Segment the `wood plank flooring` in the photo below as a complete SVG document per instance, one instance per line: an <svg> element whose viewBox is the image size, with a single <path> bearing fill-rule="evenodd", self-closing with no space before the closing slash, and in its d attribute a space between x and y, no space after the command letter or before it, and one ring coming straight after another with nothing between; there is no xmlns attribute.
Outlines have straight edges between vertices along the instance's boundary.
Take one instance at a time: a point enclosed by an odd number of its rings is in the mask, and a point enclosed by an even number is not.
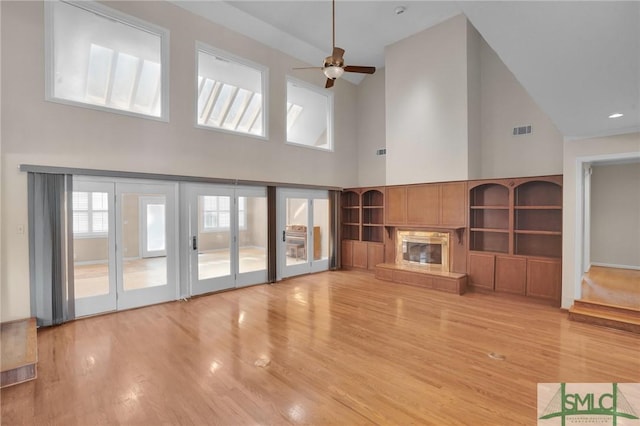
<svg viewBox="0 0 640 426"><path fill-rule="evenodd" d="M461 296L376 280L372 274L355 271L338 271L293 278L274 285L264 285L81 320L38 331L39 379L1 390L2 425L45 424L57 425L158 424L217 425L272 424L360 425L364 424L427 425L536 425L536 383L541 382L640 382L640 335L569 321L566 313L554 308L517 299L472 293ZM493 352L507 357L501 361L487 356Z"/></svg>

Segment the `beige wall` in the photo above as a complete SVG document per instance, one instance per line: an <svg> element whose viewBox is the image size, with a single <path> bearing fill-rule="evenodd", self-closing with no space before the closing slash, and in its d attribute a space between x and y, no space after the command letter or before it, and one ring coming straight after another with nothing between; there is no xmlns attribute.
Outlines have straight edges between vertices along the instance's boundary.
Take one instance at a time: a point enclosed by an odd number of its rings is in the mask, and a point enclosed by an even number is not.
<svg viewBox="0 0 640 426"><path fill-rule="evenodd" d="M601 161L607 159L625 157L633 157L640 158L640 133L622 135L581 140L564 141L563 157L563 243L562 266L563 273L562 288L562 308L569 308L575 299L580 297L580 282L583 266L581 258L583 248L583 241L581 235L582 219L582 193L578 192L582 171L576 168L580 162Z"/></svg>
<svg viewBox="0 0 640 426"><path fill-rule="evenodd" d="M465 16L459 15L433 27L391 45L385 49L386 76L385 82L387 155L386 160L386 181L388 185L425 182L464 180L468 178L467 61L467 22Z"/></svg>
<svg viewBox="0 0 640 426"><path fill-rule="evenodd" d="M15 232L19 225L27 226L27 176L17 170L20 164L29 164L130 171L335 186L353 186L357 185L356 120L356 90L353 84L341 79L335 84L335 153L285 144L286 77L293 67L306 65L280 52L189 13L167 2L108 2L109 6L170 30L170 122L165 123L44 101L44 8L42 2L1 1L2 120L1 124L2 242L0 288L1 321L29 317L28 235ZM265 140L194 128L194 108L195 45L196 39L269 67L269 139ZM323 87L325 81L321 73L296 72L295 76Z"/></svg>
<svg viewBox="0 0 640 426"><path fill-rule="evenodd" d="M590 246L591 263L609 266L631 267L640 269L640 162L628 164L608 165L592 165L591 185Z"/></svg>
<svg viewBox="0 0 640 426"><path fill-rule="evenodd" d="M386 147L385 87L385 79L386 69L378 69L376 73L364 79L357 88L357 112L358 176L358 186L382 186L386 184L386 157L376 155L376 150Z"/></svg>
<svg viewBox="0 0 640 426"><path fill-rule="evenodd" d="M74 262L81 263L96 263L107 262L109 254L108 247L108 237L95 238L74 238L73 242Z"/></svg>
<svg viewBox="0 0 640 426"><path fill-rule="evenodd" d="M533 176L556 174L562 173L562 151L563 137L554 124L537 105L489 45L482 39L481 44L481 135L482 142L481 151L481 178ZM527 135L513 136L513 127L532 125L532 133Z"/></svg>

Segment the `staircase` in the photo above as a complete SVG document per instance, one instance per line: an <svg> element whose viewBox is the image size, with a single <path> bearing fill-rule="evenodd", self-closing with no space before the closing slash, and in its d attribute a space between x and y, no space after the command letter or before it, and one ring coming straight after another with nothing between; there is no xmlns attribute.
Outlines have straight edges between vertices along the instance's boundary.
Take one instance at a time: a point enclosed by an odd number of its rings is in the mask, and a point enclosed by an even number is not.
<svg viewBox="0 0 640 426"><path fill-rule="evenodd" d="M0 387L5 387L31 380L36 379L37 349L37 341L36 322L35 318L28 319L4 323L1 325L0 336L1 343L0 358Z"/></svg>
<svg viewBox="0 0 640 426"><path fill-rule="evenodd" d="M640 334L640 270L623 269L592 266L583 277L582 284L582 299L575 301L573 306L569 310L569 319L624 330Z"/></svg>

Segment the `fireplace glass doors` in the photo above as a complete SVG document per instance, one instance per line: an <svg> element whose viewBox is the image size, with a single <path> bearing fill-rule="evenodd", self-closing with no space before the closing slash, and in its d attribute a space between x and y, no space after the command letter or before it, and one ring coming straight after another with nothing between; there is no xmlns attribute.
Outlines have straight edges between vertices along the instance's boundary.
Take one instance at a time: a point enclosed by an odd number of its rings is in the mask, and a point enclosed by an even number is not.
<svg viewBox="0 0 640 426"><path fill-rule="evenodd" d="M407 266L414 266L428 269L449 272L449 234L440 232L418 231L398 230L397 233L396 263Z"/></svg>

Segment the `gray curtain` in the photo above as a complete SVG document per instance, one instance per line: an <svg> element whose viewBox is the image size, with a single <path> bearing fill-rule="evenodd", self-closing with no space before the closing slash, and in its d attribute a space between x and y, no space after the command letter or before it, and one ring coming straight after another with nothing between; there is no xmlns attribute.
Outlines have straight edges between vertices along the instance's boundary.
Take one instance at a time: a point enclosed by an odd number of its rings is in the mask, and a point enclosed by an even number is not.
<svg viewBox="0 0 640 426"><path fill-rule="evenodd" d="M29 173L28 178L30 274L31 314L36 317L38 326L56 325L74 319L73 266L73 254L72 219L72 176L63 174Z"/></svg>
<svg viewBox="0 0 640 426"><path fill-rule="evenodd" d="M341 229L340 225L341 221L340 214L340 201L341 191L331 190L329 192L330 224L330 231L329 246L330 250L329 257L329 270L341 269Z"/></svg>

